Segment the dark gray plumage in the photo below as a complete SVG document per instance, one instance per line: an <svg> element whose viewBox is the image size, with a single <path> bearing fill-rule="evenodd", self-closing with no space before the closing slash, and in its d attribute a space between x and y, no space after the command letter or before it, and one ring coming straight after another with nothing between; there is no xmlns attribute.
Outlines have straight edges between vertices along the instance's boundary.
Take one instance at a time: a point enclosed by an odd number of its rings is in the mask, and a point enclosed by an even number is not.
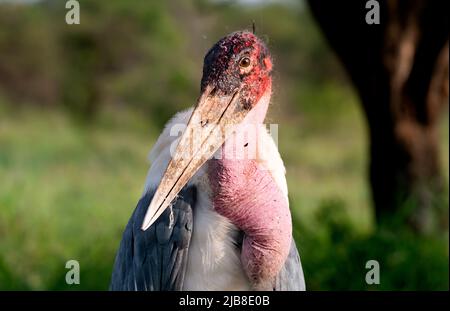
<svg viewBox="0 0 450 311"><path fill-rule="evenodd" d="M189 187L182 190L173 205L173 221L170 227L170 209L166 210L148 230L142 231L141 226L146 210L153 196L153 191L147 192L140 200L125 229L115 261L109 290L120 291L149 290L154 291L165 290L171 291L182 290L193 226L193 210L196 200L196 187ZM299 255L293 239L290 252L284 266L274 281L273 291L290 291L305 290L304 278ZM241 247L241 241L236 241L236 246ZM240 234L240 239L244 236Z"/></svg>
<svg viewBox="0 0 450 311"><path fill-rule="evenodd" d="M292 239L291 247L290 252L286 261L282 269L276 278L275 282L274 291L302 291L306 290L303 271L299 255L294 239Z"/></svg>
<svg viewBox="0 0 450 311"><path fill-rule="evenodd" d="M149 229L144 231L140 228L147 208L155 192L147 192L140 200L126 228L115 260L110 288L112 290L148 290L152 291L169 290L178 290L182 289L187 260L188 249L192 233L193 218L192 209L195 203L196 191L194 187L184 188L173 205L173 222L170 226L170 209L167 209Z"/></svg>

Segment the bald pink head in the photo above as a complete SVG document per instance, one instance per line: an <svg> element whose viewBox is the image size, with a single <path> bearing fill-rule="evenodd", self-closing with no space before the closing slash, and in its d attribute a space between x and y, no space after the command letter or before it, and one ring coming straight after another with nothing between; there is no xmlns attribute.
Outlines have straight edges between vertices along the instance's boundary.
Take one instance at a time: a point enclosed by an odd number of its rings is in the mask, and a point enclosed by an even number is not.
<svg viewBox="0 0 450 311"><path fill-rule="evenodd" d="M264 42L252 33L247 31L241 31L232 33L221 39L209 50L204 59L203 75L201 83L202 92L207 85L213 86L219 93L230 94L242 87L240 99L243 108L249 110L255 106L263 95L271 88L272 61L269 51Z"/></svg>

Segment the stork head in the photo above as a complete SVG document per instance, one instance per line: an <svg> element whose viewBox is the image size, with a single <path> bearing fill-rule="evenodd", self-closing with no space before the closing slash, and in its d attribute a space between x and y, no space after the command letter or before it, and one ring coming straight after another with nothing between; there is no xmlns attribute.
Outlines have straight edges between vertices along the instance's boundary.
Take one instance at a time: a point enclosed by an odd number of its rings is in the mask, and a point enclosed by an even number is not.
<svg viewBox="0 0 450 311"><path fill-rule="evenodd" d="M272 61L266 45L252 33L247 31L239 31L231 34L221 39L209 50L204 59L203 74L201 82L201 93L196 106L181 137L147 211L142 227L144 231L157 219L186 184L206 161L211 158L232 133L239 131L239 125L250 122L262 122L265 116L268 100L261 104L263 96L270 97L271 89L271 83Z"/></svg>
<svg viewBox="0 0 450 311"><path fill-rule="evenodd" d="M268 50L265 44L257 37L253 33L247 32L235 32L221 39L209 50L204 59L203 75L201 83L201 91L204 92L211 89L218 93L217 96L231 95L239 91L239 101L243 110L249 110L255 106L260 98L271 86L272 61Z"/></svg>

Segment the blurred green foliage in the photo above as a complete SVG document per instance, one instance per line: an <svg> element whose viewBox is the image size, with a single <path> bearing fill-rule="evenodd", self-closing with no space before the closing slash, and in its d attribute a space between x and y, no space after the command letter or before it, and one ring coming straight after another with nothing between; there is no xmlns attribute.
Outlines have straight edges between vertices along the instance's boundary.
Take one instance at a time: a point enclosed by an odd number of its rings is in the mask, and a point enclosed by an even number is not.
<svg viewBox="0 0 450 311"><path fill-rule="evenodd" d="M275 62L274 95L268 123L279 123L279 147L286 166L295 236L301 254L308 289L337 290L356 289L383 290L448 289L448 222L443 229L420 237L405 228L400 215L375 226L366 176L367 154L365 123L353 90L302 2L249 6L230 1L105 1L81 0L81 25L71 26L64 24L64 1L48 0L31 5L0 3L0 289L107 289L115 254L124 228L141 193L147 170L146 156L165 122L175 112L193 105L198 95L203 56L212 44L231 31L250 27L254 20L258 34L267 41ZM81 266L81 285L73 286L65 285L65 261L77 259ZM379 260L381 267L381 284L377 286L365 284L365 262L371 259ZM441 133L443 171L448 184L448 112L443 118ZM448 215L448 197L438 198L444 214Z"/></svg>

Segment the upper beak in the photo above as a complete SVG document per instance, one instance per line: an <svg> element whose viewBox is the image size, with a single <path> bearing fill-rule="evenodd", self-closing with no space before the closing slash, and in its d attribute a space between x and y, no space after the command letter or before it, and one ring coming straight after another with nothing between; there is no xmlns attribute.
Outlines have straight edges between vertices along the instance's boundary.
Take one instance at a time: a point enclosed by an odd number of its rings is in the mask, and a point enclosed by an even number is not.
<svg viewBox="0 0 450 311"><path fill-rule="evenodd" d="M249 110L243 109L239 99L240 95L240 89L229 95L218 94L215 88L207 86L201 95L176 148L150 204L147 210L142 226L142 230L148 229L172 202L181 190L207 160L211 158L214 154L230 135L234 132L236 125L240 124L248 113Z"/></svg>

